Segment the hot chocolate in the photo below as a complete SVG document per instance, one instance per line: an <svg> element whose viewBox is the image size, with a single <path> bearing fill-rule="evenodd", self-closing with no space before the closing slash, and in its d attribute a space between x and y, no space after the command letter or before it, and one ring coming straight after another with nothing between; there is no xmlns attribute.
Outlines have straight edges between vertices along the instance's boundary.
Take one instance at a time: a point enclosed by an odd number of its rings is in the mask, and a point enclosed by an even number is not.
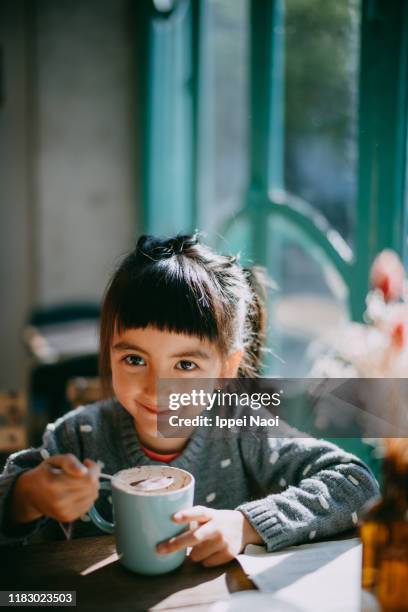
<svg viewBox="0 0 408 612"><path fill-rule="evenodd" d="M119 471L113 478L115 486L131 493L142 495L153 495L164 494L183 489L191 483L191 476L185 472L169 466L142 466Z"/></svg>

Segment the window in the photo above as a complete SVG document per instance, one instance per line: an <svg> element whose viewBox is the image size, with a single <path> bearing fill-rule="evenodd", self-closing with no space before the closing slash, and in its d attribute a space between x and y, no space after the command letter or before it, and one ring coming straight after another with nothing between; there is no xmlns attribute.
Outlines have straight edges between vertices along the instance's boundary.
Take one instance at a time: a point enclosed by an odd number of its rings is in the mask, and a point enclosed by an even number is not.
<svg viewBox="0 0 408 612"><path fill-rule="evenodd" d="M408 61L408 4L402 0L336 0L175 0L161 12L154 2L146 3L147 21L145 83L146 132L145 149L145 230L166 233L198 227L208 232L208 240L219 249L241 251L244 261L265 264L280 288L271 294L269 343L278 356L269 361L266 375L306 375L308 364L304 353L311 339L340 319L362 317L371 261L378 251L388 246L403 254L407 222L405 196L408 81L405 74Z"/></svg>

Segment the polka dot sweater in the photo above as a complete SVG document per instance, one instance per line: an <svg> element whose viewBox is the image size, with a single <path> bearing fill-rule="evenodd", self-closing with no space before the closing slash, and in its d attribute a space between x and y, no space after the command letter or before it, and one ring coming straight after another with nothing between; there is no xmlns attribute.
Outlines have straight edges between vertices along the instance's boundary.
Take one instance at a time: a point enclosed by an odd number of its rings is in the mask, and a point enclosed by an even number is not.
<svg viewBox="0 0 408 612"><path fill-rule="evenodd" d="M242 512L262 537L268 551L329 536L351 528L356 525L366 502L379 493L378 484L366 465L356 457L323 440L301 437L298 432L286 426L285 437L271 438L261 429L245 433L214 436L208 428L196 428L184 449L169 465L187 470L194 475L196 482L194 503L221 509L236 509ZM144 465L160 465L160 461L154 459L145 454L136 434L133 419L116 400L106 400L73 410L47 426L41 447L24 450L10 455L0 478L0 544L36 541L67 532L67 526L45 517L31 523L18 526L10 526L8 519L8 503L13 486L20 474L34 467L50 455L73 452L81 461L87 458L104 463L103 471L112 475L122 469ZM73 537L102 534L85 513L69 527L69 534ZM100 513L108 519L112 519L112 499L108 491L101 491L97 506Z"/></svg>

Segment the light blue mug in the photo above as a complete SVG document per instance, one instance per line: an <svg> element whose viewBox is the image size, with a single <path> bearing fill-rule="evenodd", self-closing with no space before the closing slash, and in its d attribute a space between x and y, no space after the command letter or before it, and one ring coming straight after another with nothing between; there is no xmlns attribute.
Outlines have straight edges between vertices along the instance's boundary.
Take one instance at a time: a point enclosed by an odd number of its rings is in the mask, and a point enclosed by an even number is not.
<svg viewBox="0 0 408 612"><path fill-rule="evenodd" d="M182 564L186 555L186 549L160 556L156 551L156 545L186 530L188 525L178 525L172 521L172 514L193 505L195 480L193 476L187 471L169 466L141 466L117 472L110 482L106 481L100 483L100 489L112 489L113 516L114 522L112 523L103 518L93 506L89 512L90 519L103 531L115 534L117 553L122 564L132 571L148 575L155 575L169 572Z"/></svg>

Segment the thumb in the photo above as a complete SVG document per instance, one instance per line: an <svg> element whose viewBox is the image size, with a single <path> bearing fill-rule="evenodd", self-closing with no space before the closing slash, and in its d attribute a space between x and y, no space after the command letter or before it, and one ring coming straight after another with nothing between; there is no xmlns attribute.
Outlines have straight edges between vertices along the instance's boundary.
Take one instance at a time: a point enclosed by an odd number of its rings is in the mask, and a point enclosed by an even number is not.
<svg viewBox="0 0 408 612"><path fill-rule="evenodd" d="M79 460L75 455L71 454L64 454L62 455L55 455L51 456L44 461L50 465L62 469L62 471L68 475L76 477L81 477L87 474L88 470Z"/></svg>

